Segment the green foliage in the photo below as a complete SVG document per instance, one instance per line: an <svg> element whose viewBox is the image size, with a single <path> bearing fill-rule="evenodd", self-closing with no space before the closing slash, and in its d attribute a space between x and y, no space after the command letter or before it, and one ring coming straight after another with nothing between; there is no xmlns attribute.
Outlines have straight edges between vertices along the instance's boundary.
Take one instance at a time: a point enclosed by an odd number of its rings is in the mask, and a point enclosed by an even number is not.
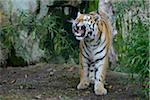
<svg viewBox="0 0 150 100"><path fill-rule="evenodd" d="M40 39L41 43L41 48L43 48L49 56L50 54L52 58L53 57L60 55L64 57L66 59L67 59L71 56L75 56L77 52L75 51L73 46L74 42L73 41L71 37L70 39L70 35L72 34L67 33L63 28L63 21L60 17L56 16L53 16L49 15L45 17L44 18L39 20L37 25L36 26L36 32L38 32L38 35Z"/></svg>
<svg viewBox="0 0 150 100"><path fill-rule="evenodd" d="M143 10L143 12L147 13L146 11L147 7L145 2L138 2L137 4L137 1L132 0L128 2L127 3L123 2L116 3L114 7L116 12L115 13L116 21L116 25L118 32L118 33L114 40L115 47L118 53L119 61L118 60L118 65L115 70L118 71L136 74L140 75L139 76L139 81L143 84L146 95L144 96L148 97L148 95L147 93L149 92L148 85L150 85L149 82L149 70L150 72L149 65L149 26L148 19L146 23L145 19L146 20L146 15L144 15L145 18L141 18L141 15L139 15L139 12L136 12L135 16L132 16L131 23L129 23L129 19L123 19L126 13L128 13L133 7L134 11L136 10L136 7L138 7ZM124 23L125 23L126 20L128 28L124 31L126 31L126 33L121 33L123 32L123 28L126 27ZM129 24L130 25L132 26L130 30L129 28ZM127 10L128 12L126 12ZM132 13L134 13L133 11ZM136 20L133 20L134 19Z"/></svg>
<svg viewBox="0 0 150 100"><path fill-rule="evenodd" d="M127 66L129 66L130 71L133 73L138 73L140 77L139 78L142 83L143 83L143 87L144 86L148 85L149 79L149 70L150 72L149 65L149 42L148 35L149 33L148 28L150 27L143 25L143 24L139 22L135 27L136 30L134 30L130 33L128 37L129 37L127 45L127 52L128 50L127 56L129 57L127 61Z"/></svg>
<svg viewBox="0 0 150 100"><path fill-rule="evenodd" d="M87 12L96 11L98 8L98 4L99 0L90 0L88 6L87 10L89 11Z"/></svg>
<svg viewBox="0 0 150 100"><path fill-rule="evenodd" d="M149 27L142 24L143 23L139 23L133 27L134 29L130 32L128 34L125 41L119 33L116 37L115 42L115 46L119 56L118 67L116 67L115 71L120 71L130 73L137 74L141 77L139 77L140 82L141 82L147 87L149 83L149 70L150 72L149 65L149 44L148 33L149 35L148 29ZM145 92L146 94L149 90L145 88L147 92Z"/></svg>
<svg viewBox="0 0 150 100"><path fill-rule="evenodd" d="M34 53L32 53L33 50L38 49L40 49L38 47L34 48L33 49L34 45L37 46L39 45L42 50L44 50L46 56L44 56L42 57L48 61L52 58L58 56L62 56L66 59L69 59L70 56L71 58L77 55L77 51L74 50L75 47L73 47L74 42L73 41L71 37L70 39L70 34L67 33L63 28L63 20L59 17L54 15L50 15L43 17L45 18L37 19L36 16L28 14L21 12L19 16L18 18L17 16L16 22L10 22L6 25L1 27L1 31L0 32L1 34L0 39L2 43L4 48L9 48L7 49L12 50L15 48L16 51L13 52L16 56L16 52L20 50L19 55L22 55L23 59L28 60L28 58L30 63L30 58L34 58L32 56L36 57L38 56L34 56L40 54L37 52L41 52L43 51L38 51Z"/></svg>
<svg viewBox="0 0 150 100"><path fill-rule="evenodd" d="M14 39L16 35L17 36L18 35L13 25L12 24L8 24L8 25L1 28L0 36L1 34L0 39L3 44L4 44L3 47L8 48L10 49L14 43Z"/></svg>
<svg viewBox="0 0 150 100"><path fill-rule="evenodd" d="M149 43L148 36L148 26L143 25L142 23L138 23L138 25L134 25L136 26L133 28L137 29L132 31L131 32L128 37L127 48L128 52L129 51L127 56L131 56L130 57L128 60L128 64L132 64L132 70L130 71L134 72L138 72L141 76L142 74L142 77L148 77L148 67L149 63L148 60L149 54L148 56L149 52L148 43Z"/></svg>
<svg viewBox="0 0 150 100"><path fill-rule="evenodd" d="M10 52L9 53L8 63L11 63L11 65L17 66L21 63L21 65L23 65L27 62L28 63L32 63L39 60L42 55L43 55L43 51L39 49L38 43L38 39L35 39L32 34L34 34L34 31L32 29L32 16L25 13L21 12L19 16L17 17L11 18L9 22L5 25L1 27L1 43L3 44L3 48L5 48L9 49ZM18 61L18 59L19 59L21 60ZM22 62L25 61L24 63ZM17 62L21 62L19 63Z"/></svg>

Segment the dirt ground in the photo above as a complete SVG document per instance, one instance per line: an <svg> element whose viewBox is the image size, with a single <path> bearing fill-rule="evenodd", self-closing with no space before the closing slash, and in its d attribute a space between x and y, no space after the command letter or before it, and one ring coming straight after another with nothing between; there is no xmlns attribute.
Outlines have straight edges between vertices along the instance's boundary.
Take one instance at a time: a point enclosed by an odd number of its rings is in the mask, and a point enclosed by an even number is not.
<svg viewBox="0 0 150 100"><path fill-rule="evenodd" d="M77 90L76 87L79 82L79 76L78 69L80 69L76 66L68 65L64 65L44 64L36 64L38 65L34 65L26 67L14 67L0 68L0 100L139 100L141 96L141 86L137 83L139 82L129 82L127 78L116 77L108 74L107 77L105 86L108 90L108 94L104 96L96 96L94 93L93 89L93 85L91 85L88 89L82 90Z"/></svg>

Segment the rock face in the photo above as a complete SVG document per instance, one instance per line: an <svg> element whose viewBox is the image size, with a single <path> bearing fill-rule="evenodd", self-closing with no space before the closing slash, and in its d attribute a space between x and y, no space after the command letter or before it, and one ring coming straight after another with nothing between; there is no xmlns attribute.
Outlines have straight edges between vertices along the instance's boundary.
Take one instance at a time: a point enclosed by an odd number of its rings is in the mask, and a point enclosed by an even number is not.
<svg viewBox="0 0 150 100"><path fill-rule="evenodd" d="M61 2L61 5L70 5L74 7L79 5L81 2L81 0L63 0L65 1L59 0L0 0L0 37L2 32L3 35L6 35L6 38L11 38L13 43L12 48L8 48L4 46L3 45L2 40L0 40L0 65L4 65L5 64L7 59L9 59L9 57L11 57L12 51L14 52L14 56L20 57L24 59L23 60L29 64L32 63L38 62L40 59L40 58L45 57L45 51L40 48L40 41L39 39L34 37L35 33L34 34L34 30L31 30L27 28L16 28L17 20L18 20L20 15L22 12L26 14L34 15L36 18L36 20L39 20L48 14L50 12L48 12L51 8L48 7L48 5L51 6ZM5 31L1 32L1 29L3 25L10 25L10 22L14 29L15 31L11 34L6 32L5 34ZM14 36L15 32L17 32L18 36L14 38ZM10 58L12 59L14 59L14 58ZM2 38L1 36L0 38ZM11 35L13 36L10 36ZM13 50L12 49L13 47ZM9 53L9 56L8 55Z"/></svg>
<svg viewBox="0 0 150 100"><path fill-rule="evenodd" d="M40 18L44 16L48 13L49 8L47 7L48 5L51 6L61 2L61 5L70 5L75 7L79 5L80 3L81 5L81 0L63 0L65 1L61 0L1 0L0 2L0 6L1 12L2 12L6 15L10 17L11 15L12 17L17 14L21 11L23 11L29 13L35 13L38 9L39 11L39 12L37 16L39 17L37 18Z"/></svg>
<svg viewBox="0 0 150 100"><path fill-rule="evenodd" d="M39 39L35 39L32 35L33 34L27 35L28 34L27 32L22 30L23 31L18 32L20 33L19 39L18 37L18 41L16 41L14 47L16 52L16 56L21 57L25 60L28 64L38 62L42 56L43 58L44 56L44 50L41 50L39 46L40 42L39 44Z"/></svg>
<svg viewBox="0 0 150 100"><path fill-rule="evenodd" d="M1 7L3 11L7 14L11 13L15 13L19 11L25 11L30 12L28 11L33 12L36 10L37 6L37 1L35 0L1 0L0 3L2 6Z"/></svg>
<svg viewBox="0 0 150 100"><path fill-rule="evenodd" d="M13 47L15 51L14 50L15 56L23 58L23 60L29 64L32 63L37 62L41 59L40 58L44 56L44 51L39 48L39 41L38 39L34 39L31 37L32 33L31 35L27 35L27 34L29 30L27 29L21 29L23 30L18 30L19 36L14 38L13 38L15 42L14 43ZM0 28L2 28L1 26L9 24L6 22L10 22L10 20L13 25L17 24L16 23L16 21L20 12L26 12L24 13L34 14L36 11L38 7L37 2L37 0L1 0L0 3ZM13 58L9 58L8 59L8 54L12 54L11 53L12 50L8 50L8 48L3 47L3 43L1 43L0 47L0 66L4 66L6 64L6 60L9 59L14 59L12 60L17 61ZM44 16L43 11L44 10L40 10L39 16ZM45 2L42 6L46 6L46 1L49 1L47 0L41 0L42 3ZM5 34L7 33L2 33ZM12 36L7 36L10 37ZM41 13L43 14L40 14ZM0 41L1 42L1 39ZM10 55L9 56L10 57Z"/></svg>
<svg viewBox="0 0 150 100"><path fill-rule="evenodd" d="M99 11L104 11L108 18L111 25L112 31L112 37L113 37L117 34L117 30L116 30L113 17L115 16L113 16L112 1L110 0L100 0L99 3L99 8L98 6ZM118 60L117 55L115 52L113 45L113 41L112 39L112 43L110 52L109 57L112 67L116 66L116 61Z"/></svg>

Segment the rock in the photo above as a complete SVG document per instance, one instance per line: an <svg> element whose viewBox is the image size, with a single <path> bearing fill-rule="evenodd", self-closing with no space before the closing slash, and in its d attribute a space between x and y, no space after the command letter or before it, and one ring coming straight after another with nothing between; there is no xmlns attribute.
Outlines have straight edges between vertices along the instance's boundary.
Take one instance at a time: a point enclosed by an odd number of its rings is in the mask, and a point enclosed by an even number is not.
<svg viewBox="0 0 150 100"><path fill-rule="evenodd" d="M30 11L32 13L36 11L37 7L37 0L1 0L0 3L2 6L3 7L1 7L4 12L8 15L10 15L14 13L18 13L20 11L25 11L29 13Z"/></svg>
<svg viewBox="0 0 150 100"><path fill-rule="evenodd" d="M40 58L44 56L44 51L40 49L39 44L39 40L37 39L33 39L31 35L33 34L31 34L28 36L26 31L22 31L24 30L20 31L20 36L16 42L14 46L16 52L16 56L21 57L25 60L28 64L37 62L41 59Z"/></svg>
<svg viewBox="0 0 150 100"><path fill-rule="evenodd" d="M42 0L38 1L40 2L40 11L38 15L37 16L38 20L39 19L47 15L49 8L48 9L47 5L53 5L53 4L55 0Z"/></svg>
<svg viewBox="0 0 150 100"><path fill-rule="evenodd" d="M61 64L65 63L65 59L61 56L57 56L55 57L51 59L50 58L50 63L57 64Z"/></svg>

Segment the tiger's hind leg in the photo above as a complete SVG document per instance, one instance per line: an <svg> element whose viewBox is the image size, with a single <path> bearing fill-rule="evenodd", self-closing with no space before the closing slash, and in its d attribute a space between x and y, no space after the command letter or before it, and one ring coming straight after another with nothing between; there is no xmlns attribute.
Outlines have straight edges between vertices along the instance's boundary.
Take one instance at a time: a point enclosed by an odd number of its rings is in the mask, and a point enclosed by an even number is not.
<svg viewBox="0 0 150 100"><path fill-rule="evenodd" d="M106 59L105 62L99 65L100 66L95 66L96 70L95 71L95 79L94 90L96 95L106 95L107 93L107 91L104 87L105 76L108 65L108 61ZM98 65L97 63L96 65Z"/></svg>
<svg viewBox="0 0 150 100"><path fill-rule="evenodd" d="M77 89L84 89L88 88L88 87L90 83L90 82L87 76L88 72L88 71L87 67L82 67L84 68L80 68L80 82L77 87Z"/></svg>

